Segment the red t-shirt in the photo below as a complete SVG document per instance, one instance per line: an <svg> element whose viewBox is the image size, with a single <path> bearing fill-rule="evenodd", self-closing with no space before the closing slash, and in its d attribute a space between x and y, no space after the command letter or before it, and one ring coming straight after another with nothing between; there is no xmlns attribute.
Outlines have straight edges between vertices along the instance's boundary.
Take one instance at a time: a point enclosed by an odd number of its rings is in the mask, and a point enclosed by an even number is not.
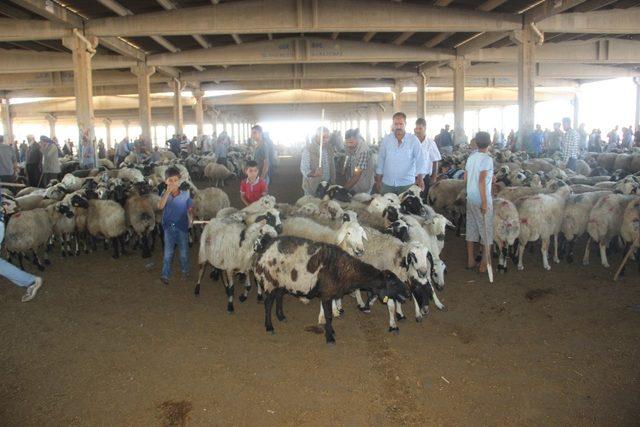
<svg viewBox="0 0 640 427"><path fill-rule="evenodd" d="M240 191L244 196L249 203L252 203L260 199L263 195L267 193L268 189L266 182L259 177L252 184L246 179L242 181L241 180Z"/></svg>

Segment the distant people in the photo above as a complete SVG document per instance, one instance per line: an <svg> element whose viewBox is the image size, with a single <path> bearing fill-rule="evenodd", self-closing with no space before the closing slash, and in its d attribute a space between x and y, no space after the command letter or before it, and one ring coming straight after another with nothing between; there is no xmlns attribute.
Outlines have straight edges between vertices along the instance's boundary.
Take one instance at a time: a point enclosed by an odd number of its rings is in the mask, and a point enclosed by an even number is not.
<svg viewBox="0 0 640 427"><path fill-rule="evenodd" d="M94 148L90 142L87 138L83 137L82 143L81 148L82 146L81 155L81 160L80 165L82 169L91 169L95 168L95 152Z"/></svg>
<svg viewBox="0 0 640 427"><path fill-rule="evenodd" d="M380 144L376 169L375 186L376 190L382 194L390 193L399 194L405 191L414 184L424 191L424 176L426 169L422 147L417 137L405 131L406 123L406 115L402 112L396 112L393 116L393 132L385 136Z"/></svg>
<svg viewBox="0 0 640 427"><path fill-rule="evenodd" d="M494 128L494 131L492 141L493 146L502 149L504 148L504 136L502 132L498 132L497 128Z"/></svg>
<svg viewBox="0 0 640 427"><path fill-rule="evenodd" d="M61 167L59 157L59 149L53 140L46 136L42 135L40 138L41 148L43 159L42 161L43 183L45 187L52 181L50 180L58 179L61 171Z"/></svg>
<svg viewBox="0 0 640 427"><path fill-rule="evenodd" d="M441 131L437 138L437 146L439 151L442 155L451 156L453 151L453 138L450 131L450 126L447 124Z"/></svg>
<svg viewBox="0 0 640 427"><path fill-rule="evenodd" d="M255 147L254 158L258 165L260 177L269 185L270 184L274 169L274 160L275 156L273 142L265 135L261 126L260 125L256 125L251 128L251 138L255 143Z"/></svg>
<svg viewBox="0 0 640 427"><path fill-rule="evenodd" d="M373 187L374 181L374 166L373 155L367 142L361 135L359 129L348 129L345 134L345 146L346 156L344 166L344 174L346 181L344 186L351 194L364 193L370 193Z"/></svg>
<svg viewBox="0 0 640 427"><path fill-rule="evenodd" d="M185 277L189 274L188 251L188 232L193 220L193 203L189 191L185 190L180 190L180 170L173 166L167 169L165 173L165 182L167 187L162 195L157 207L158 209L163 211L162 218L162 225L164 233L164 246L163 263L161 275L161 282L168 286L175 246L178 246L180 265L182 273Z"/></svg>
<svg viewBox="0 0 640 427"><path fill-rule="evenodd" d="M607 151L609 151L611 146L611 150L616 149L617 149L620 143L620 138L618 132L618 126L616 125L614 129L613 129L607 134L608 142Z"/></svg>
<svg viewBox="0 0 640 427"><path fill-rule="evenodd" d="M100 139L98 143L98 157L99 159L103 159L106 158L106 152L105 145L102 139Z"/></svg>
<svg viewBox="0 0 640 427"><path fill-rule="evenodd" d="M578 147L581 152L587 151L588 145L588 135L586 130L585 129L585 125L583 122L579 127L577 131L579 136L579 147Z"/></svg>
<svg viewBox="0 0 640 427"><path fill-rule="evenodd" d="M116 146L114 159L115 167L119 167L120 163L124 161L130 151L129 149L128 138L124 137Z"/></svg>
<svg viewBox="0 0 640 427"><path fill-rule="evenodd" d="M29 146L26 159L26 173L29 186L33 187L37 187L40 185L40 181L42 174L42 152L39 143L35 139L33 135L28 135L27 139Z"/></svg>
<svg viewBox="0 0 640 427"><path fill-rule="evenodd" d="M543 149L544 143L544 134L542 130L541 125L538 124L531 138L531 143L529 153L537 157L541 154Z"/></svg>
<svg viewBox="0 0 640 427"><path fill-rule="evenodd" d="M16 173L18 170L18 166L14 148L11 144L5 144L4 137L0 134L0 181L4 182L11 183L15 182L16 178Z"/></svg>
<svg viewBox="0 0 640 427"><path fill-rule="evenodd" d="M636 130L634 136L635 147L640 147L640 125L639 123L636 127Z"/></svg>
<svg viewBox="0 0 640 427"><path fill-rule="evenodd" d="M201 148L200 146L201 153L206 154L213 152L213 141L212 136L205 134L201 139Z"/></svg>
<svg viewBox="0 0 640 427"><path fill-rule="evenodd" d="M26 291L21 300L23 302L31 301L36 295L43 282L42 278L30 274L18 268L3 258L0 258L0 275L19 287L26 288ZM5 230L5 205L0 194L0 202L2 205L2 209L0 212L0 246L4 240ZM3 147L8 145L3 143Z"/></svg>
<svg viewBox="0 0 640 427"><path fill-rule="evenodd" d="M217 159L217 163L225 165L227 160L229 146L231 145L231 141L226 131L223 131L217 139L215 146L215 154Z"/></svg>
<svg viewBox="0 0 640 427"><path fill-rule="evenodd" d="M176 157L180 158L181 144L181 138L176 134L174 134L171 139L168 140L169 150L174 153Z"/></svg>
<svg viewBox="0 0 640 427"><path fill-rule="evenodd" d="M549 155L553 154L561 149L562 139L563 134L561 128L561 123L557 122L553 124L553 131L549 135L547 141L547 151Z"/></svg>
<svg viewBox="0 0 640 427"><path fill-rule="evenodd" d="M26 155L28 148L28 147L27 143L23 140L19 147L19 162L24 162L26 159Z"/></svg>
<svg viewBox="0 0 640 427"><path fill-rule="evenodd" d="M493 176L493 160L487 152L491 141L488 132L478 132L474 138L478 151L472 154L466 161L464 178L466 182L467 195L466 212L467 269L477 268L481 272L485 272L487 268L487 259L491 255L491 251L482 250L482 259L480 265L476 265L476 245L482 242L490 246L493 241L493 212L491 191Z"/></svg>
<svg viewBox="0 0 640 427"><path fill-rule="evenodd" d="M465 170L457 167L452 160L443 160L440 168L441 172L439 178L440 179L463 179Z"/></svg>
<svg viewBox="0 0 640 427"><path fill-rule="evenodd" d="M516 136L515 132L512 128L507 138L507 147L511 152L516 151Z"/></svg>
<svg viewBox="0 0 640 427"><path fill-rule="evenodd" d="M63 156L73 156L73 144L71 140L69 139L68 138L65 142L65 143L62 148L62 152Z"/></svg>
<svg viewBox="0 0 640 427"><path fill-rule="evenodd" d="M634 142L633 139L633 134L632 129L624 127L622 130L623 135L621 144L623 149L628 150L632 148Z"/></svg>
<svg viewBox="0 0 640 427"><path fill-rule="evenodd" d="M196 142L197 138L195 137L193 137L191 141L189 143L187 147L187 151L189 155L197 154L196 153L197 149Z"/></svg>
<svg viewBox="0 0 640 427"><path fill-rule="evenodd" d="M258 163L254 160L250 160L246 162L245 173L248 177L241 181L240 188L241 199L245 206L247 206L254 202L258 201L262 197L268 193L268 185L265 180L259 176L259 172Z"/></svg>
<svg viewBox="0 0 640 427"><path fill-rule="evenodd" d="M563 152L563 160L566 164L567 168L575 172L578 154L579 140L579 136L576 130L571 127L571 119L567 117L562 119L562 124L564 131L562 142Z"/></svg>
<svg viewBox="0 0 640 427"><path fill-rule="evenodd" d="M320 127L316 132L310 142L306 144L301 153L301 159L300 170L302 174L302 188L305 195L315 195L318 185L323 181L330 183L335 183L336 178L334 157L336 147L330 143L329 130L325 127Z"/></svg>
<svg viewBox="0 0 640 427"><path fill-rule="evenodd" d="M427 196L430 185L436 182L438 167L438 162L442 160L441 155L435 142L426 136L426 120L423 118L418 118L415 123L414 133L420 143L423 152L425 169L424 176L424 187L422 196L425 201Z"/></svg>
<svg viewBox="0 0 640 427"><path fill-rule="evenodd" d="M152 163L156 163L160 162L161 158L161 157L158 146L153 147L153 151L150 156L150 160Z"/></svg>

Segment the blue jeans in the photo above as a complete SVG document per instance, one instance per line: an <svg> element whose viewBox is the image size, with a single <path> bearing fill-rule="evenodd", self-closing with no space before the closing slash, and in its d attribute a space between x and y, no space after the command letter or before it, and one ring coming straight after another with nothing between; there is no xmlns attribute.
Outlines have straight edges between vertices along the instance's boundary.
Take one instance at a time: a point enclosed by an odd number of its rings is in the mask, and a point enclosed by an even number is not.
<svg viewBox="0 0 640 427"><path fill-rule="evenodd" d="M27 287L31 285L35 282L36 277L18 268L4 259L0 257L0 275L4 277L9 280L16 285L22 287ZM0 221L0 245L4 237L4 222Z"/></svg>
<svg viewBox="0 0 640 427"><path fill-rule="evenodd" d="M175 244L178 246L181 270L183 274L189 273L188 252L188 232L182 231L174 226L168 226L164 228L164 251L162 272L161 277L168 279L170 276Z"/></svg>

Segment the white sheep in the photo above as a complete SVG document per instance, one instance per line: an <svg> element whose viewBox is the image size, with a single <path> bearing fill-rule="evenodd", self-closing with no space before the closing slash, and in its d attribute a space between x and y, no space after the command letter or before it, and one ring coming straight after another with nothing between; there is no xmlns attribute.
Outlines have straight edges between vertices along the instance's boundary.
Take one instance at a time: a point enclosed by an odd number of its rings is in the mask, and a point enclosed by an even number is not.
<svg viewBox="0 0 640 427"><path fill-rule="evenodd" d="M199 267L198 281L194 290L195 295L199 295L201 282L207 263L215 269L222 271L222 278L228 298L227 307L227 312L231 314L234 310L233 300L234 292L234 275L238 273L247 275L250 271L252 258L270 238L276 237L277 233L274 228L267 224L257 223L247 226L239 222L227 219L212 219L205 226L200 239L199 255L198 259ZM249 287L249 281L245 288ZM243 296L240 301L244 301ZM247 289L245 289L245 298Z"/></svg>
<svg viewBox="0 0 640 427"><path fill-rule="evenodd" d="M118 258L120 255L118 245L119 243L123 254L125 253L123 237L126 231L126 225L125 210L119 203L109 200L100 200L94 199L89 201L89 206L87 212L87 222L86 224L88 233L92 236L93 242L92 247L95 251L95 238L102 238L111 240L113 248L113 258Z"/></svg>
<svg viewBox="0 0 640 427"><path fill-rule="evenodd" d="M508 249L513 246L515 241L518 237L520 230L520 222L518 212L514 203L506 199L493 198L493 221L494 241L497 246L499 257L497 269L506 273L507 269Z"/></svg>
<svg viewBox="0 0 640 427"><path fill-rule="evenodd" d="M566 256L569 263L573 262L573 250L576 238L581 237L587 230L587 226L591 210L599 198L612 193L608 191L594 191L581 194L573 194L568 198L565 206L561 228L562 233L567 242L567 250Z"/></svg>
<svg viewBox="0 0 640 427"><path fill-rule="evenodd" d="M518 254L518 270L524 270L523 259L524 251L527 243L540 239L542 244L541 248L543 260L543 267L547 270L551 269L548 260L548 252L551 235L554 237L554 262L559 263L560 261L558 255L558 234L561 228L566 201L571 192L570 186L563 186L553 193L547 194L539 194L518 199L516 203L520 220L520 226Z"/></svg>
<svg viewBox="0 0 640 427"><path fill-rule="evenodd" d="M133 168L123 168L118 170L117 177L123 180L123 181L127 181L131 183L135 183L142 182L145 180L143 175L141 171L137 169Z"/></svg>
<svg viewBox="0 0 640 427"><path fill-rule="evenodd" d="M587 265L589 261L589 249L591 240L599 244L601 263L606 268L610 267L606 253L606 249L612 239L619 236L624 212L628 204L636 198L634 196L619 194L610 194L599 198L590 213L587 229L590 239L587 243L587 247L584 254L583 264Z"/></svg>
<svg viewBox="0 0 640 427"><path fill-rule="evenodd" d="M44 208L38 208L28 211L15 213L9 217L6 227L4 243L8 252L18 254L21 268L23 268L22 261L22 255L32 252L34 259L34 263L40 270L44 270L44 265L39 261L38 253L47 243L52 233L52 225L50 216ZM48 261L45 253L45 265Z"/></svg>
<svg viewBox="0 0 640 427"><path fill-rule="evenodd" d="M233 174L228 168L221 164L215 163L208 163L204 170L204 176L210 180L214 186L219 187L225 185L225 181L229 178L233 176Z"/></svg>
<svg viewBox="0 0 640 427"><path fill-rule="evenodd" d="M219 211L230 206L230 201L228 195L222 190L214 187L210 187L197 191L193 199L194 216L201 220L209 220L215 217Z"/></svg>

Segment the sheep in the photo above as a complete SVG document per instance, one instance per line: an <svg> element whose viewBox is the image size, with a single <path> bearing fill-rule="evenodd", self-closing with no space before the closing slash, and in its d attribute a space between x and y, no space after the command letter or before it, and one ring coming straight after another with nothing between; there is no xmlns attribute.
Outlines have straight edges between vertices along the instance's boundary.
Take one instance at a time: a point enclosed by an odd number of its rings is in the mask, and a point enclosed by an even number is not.
<svg viewBox="0 0 640 427"><path fill-rule="evenodd" d="M75 237L75 256L80 256L80 251L79 247L81 239L83 243L85 255L89 252L87 245L87 231L86 227L87 217L87 212L89 205L83 190L79 190L79 191L66 195L62 202L71 204L74 215L74 229L73 233Z"/></svg>
<svg viewBox="0 0 640 427"><path fill-rule="evenodd" d="M405 215L400 218L407 224L410 241L418 242L424 245L428 250L433 258L432 263L432 267L431 278L438 288L439 290L443 289L445 282L446 265L440 258L440 247L436 236L430 234L422 225L419 219L413 216Z"/></svg>
<svg viewBox="0 0 640 427"><path fill-rule="evenodd" d="M252 258L269 240L277 236L276 230L269 225L261 222L247 226L236 221L225 219L211 219L204 228L200 241L198 262L199 268L197 283L194 289L194 294L199 296L201 281L207 264L211 265L214 269L222 271L222 278L228 298L227 305L227 313L234 313L233 301L234 297L234 275L238 273L247 275L250 271ZM247 281L245 293L240 298L241 303L245 300L249 285Z"/></svg>
<svg viewBox="0 0 640 427"><path fill-rule="evenodd" d="M620 231L620 235L623 241L629 244L636 242L640 233L640 198L636 197L627 206L623 214L623 219Z"/></svg>
<svg viewBox="0 0 640 427"><path fill-rule="evenodd" d="M223 191L214 187L210 187L198 191L193 199L194 216L201 220L209 220L215 217L220 210L230 206L230 201L228 195Z"/></svg>
<svg viewBox="0 0 640 427"><path fill-rule="evenodd" d="M591 168L587 162L579 158L576 162L576 173L585 176L589 176L591 173Z"/></svg>
<svg viewBox="0 0 640 427"><path fill-rule="evenodd" d="M143 175L141 171L137 169L133 168L121 168L118 172L116 177L122 179L120 180L127 181L133 183L141 182L145 180Z"/></svg>
<svg viewBox="0 0 640 427"><path fill-rule="evenodd" d="M496 197L507 200L511 202L515 202L522 197L526 197L533 196L539 194L543 194L551 192L549 189L542 189L527 187L505 187L497 193Z"/></svg>
<svg viewBox="0 0 640 427"><path fill-rule="evenodd" d="M254 202L242 209L243 212L250 213L255 213L262 212L269 209L276 207L276 200L274 196L269 195L265 195L255 202Z"/></svg>
<svg viewBox="0 0 640 427"><path fill-rule="evenodd" d="M335 200L347 203L351 201L351 195L347 189L340 185L330 185L327 181L323 181L318 185L315 196L324 200Z"/></svg>
<svg viewBox="0 0 640 427"><path fill-rule="evenodd" d="M20 197L24 196L37 192L43 191L43 190L37 187L26 187L17 192L18 193L14 196L16 197Z"/></svg>
<svg viewBox="0 0 640 427"><path fill-rule="evenodd" d="M225 185L225 181L229 178L233 176L233 174L228 168L221 164L215 163L209 163L205 168L204 173L205 177L209 179L213 185L217 187Z"/></svg>
<svg viewBox="0 0 640 427"><path fill-rule="evenodd" d="M148 192L146 188L142 189L143 186L138 186L138 192L128 197L124 206L127 224L135 233L142 246L142 257L147 258L151 257L151 252L154 248L149 246L149 237L153 232L156 224L155 217L155 210L157 205L154 204L155 200Z"/></svg>
<svg viewBox="0 0 640 427"><path fill-rule="evenodd" d="M283 220L283 235L299 237L318 242L335 245L355 256L360 256L364 251L364 245L363 240L366 239L366 234L363 228L356 222L349 221L342 224L340 228L336 230L319 224L308 218L296 217Z"/></svg>
<svg viewBox="0 0 640 427"><path fill-rule="evenodd" d="M556 192L547 194L538 194L521 198L516 203L520 220L520 226L518 254L518 270L524 270L523 259L524 251L527 243L541 239L542 245L541 249L543 260L543 266L545 270L551 270L548 260L548 253L550 237L554 235L554 261L559 264L558 251L558 234L561 228L565 203L571 192L570 186L562 186Z"/></svg>
<svg viewBox="0 0 640 427"><path fill-rule="evenodd" d="M607 258L606 249L611 240L617 236L620 232L624 211L627 205L636 198L634 196L619 194L609 194L598 199L590 213L587 227L587 231L590 237L585 252L582 264L587 265L589 261L589 248L591 239L599 244L601 263L606 269L610 266Z"/></svg>
<svg viewBox="0 0 640 427"><path fill-rule="evenodd" d="M115 169L115 166L113 162L109 159L103 158L104 159L99 159L98 163L99 165L100 166L110 170L113 169Z"/></svg>
<svg viewBox="0 0 640 427"><path fill-rule="evenodd" d="M461 192L466 190L466 184L464 180L447 179L438 181L430 187L428 195L428 204L437 212L448 217L455 224L459 231L465 212L465 205L461 203L459 196Z"/></svg>
<svg viewBox="0 0 640 427"><path fill-rule="evenodd" d="M63 201L47 206L46 210L51 219L52 227L52 239L57 236L61 241L61 256L65 257L72 254L70 243L69 244L70 237L75 231L75 218L72 206L69 201ZM47 247L47 252L51 251L52 245L51 242Z"/></svg>
<svg viewBox="0 0 640 427"><path fill-rule="evenodd" d="M62 185L70 192L76 191L80 189L84 183L84 179L82 178L75 177L74 175L70 174L66 174L63 178L61 182Z"/></svg>
<svg viewBox="0 0 640 427"><path fill-rule="evenodd" d="M101 200L93 199L89 201L89 206L87 212L87 220L86 225L88 233L92 236L92 246L95 251L95 239L98 237L111 240L113 248L113 259L119 258L120 254L118 247L119 242L123 254L125 254L123 237L126 231L126 221L124 208L117 202L110 200Z"/></svg>
<svg viewBox="0 0 640 427"><path fill-rule="evenodd" d="M520 222L518 212L514 203L506 199L498 198L493 198L493 219L494 241L497 247L499 255L497 271L507 272L508 248L513 246L519 235L520 229Z"/></svg>
<svg viewBox="0 0 640 427"><path fill-rule="evenodd" d="M561 231L567 243L566 259L569 263L573 262L573 250L575 239L583 235L587 231L587 227L590 212L599 198L612 193L608 191L594 191L592 192L577 194L573 194L568 198L564 210Z"/></svg>
<svg viewBox="0 0 640 427"><path fill-rule="evenodd" d="M325 328L325 337L328 344L336 343L332 326L332 301L341 297L357 289L365 289L385 301L394 300L402 301L408 296L404 285L396 275L387 270L381 271L353 257L335 246L287 236L278 238L267 244L266 248L258 256L254 265L256 279L265 291L265 326L267 333L275 333L270 316L274 300L276 304L276 315L279 321L286 320L282 307L284 293L290 293L306 302L315 297L320 297L326 317Z"/></svg>
<svg viewBox="0 0 640 427"><path fill-rule="evenodd" d="M614 185L613 190L620 193L628 195L631 194L640 194L640 178L632 175L630 175L619 181Z"/></svg>
<svg viewBox="0 0 640 427"><path fill-rule="evenodd" d="M38 251L47 244L52 233L52 226L51 217L43 207L27 211L14 213L9 217L5 233L5 247L10 254L17 253L19 258L20 267L23 268L22 260L22 256L30 251L33 255L33 261L40 271L44 270L44 266L40 261L38 255ZM49 264L47 259L45 253L45 264Z"/></svg>

